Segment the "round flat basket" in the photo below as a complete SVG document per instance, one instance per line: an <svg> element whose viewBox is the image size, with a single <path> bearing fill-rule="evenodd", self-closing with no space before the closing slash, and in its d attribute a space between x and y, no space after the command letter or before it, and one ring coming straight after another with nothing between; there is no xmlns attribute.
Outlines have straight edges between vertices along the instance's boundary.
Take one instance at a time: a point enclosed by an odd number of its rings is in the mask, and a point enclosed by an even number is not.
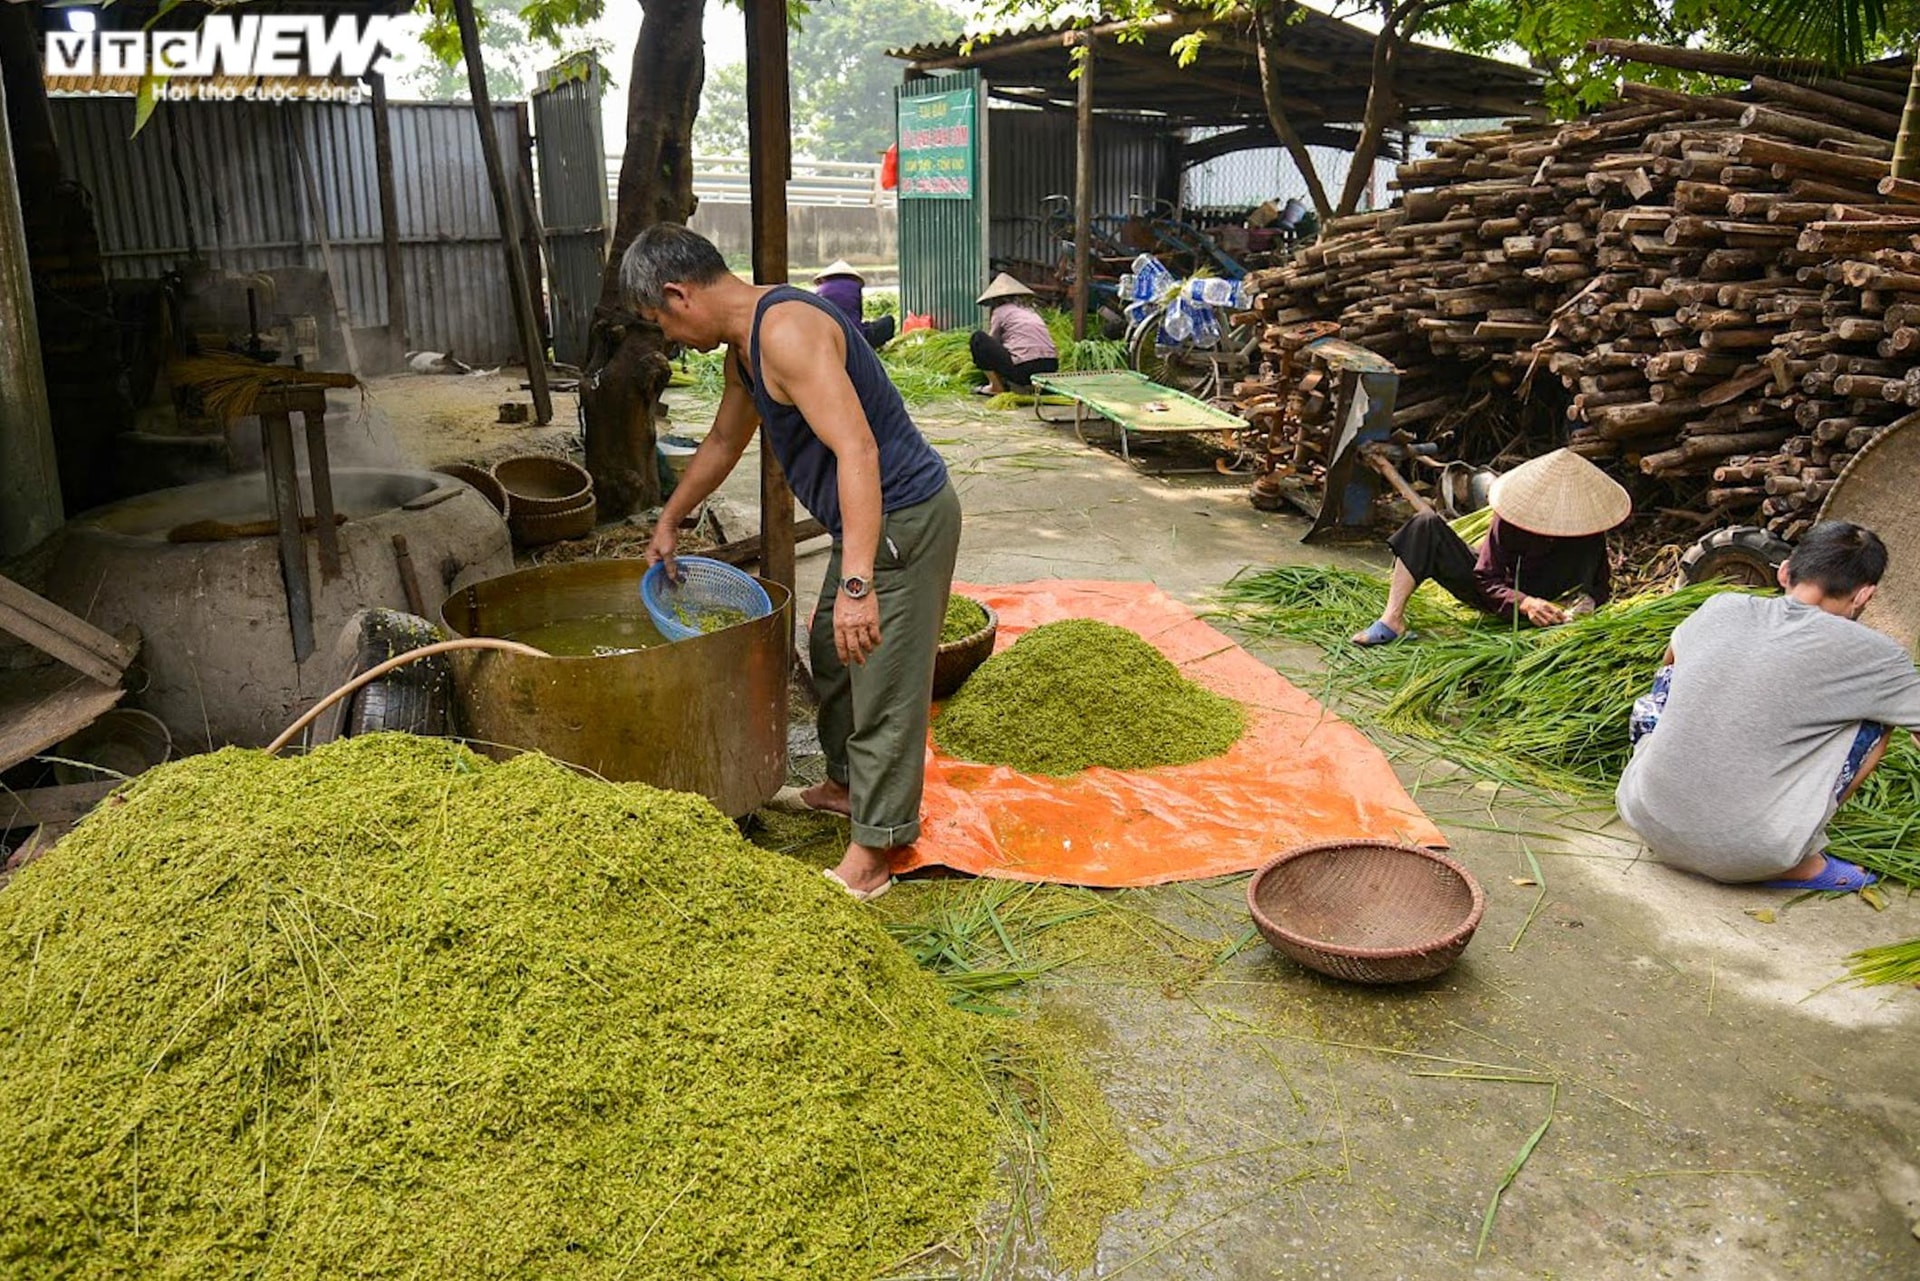
<svg viewBox="0 0 1920 1281"><path fill-rule="evenodd" d="M1443 854L1417 847L1377 841L1342 841L1310 844L1285 851L1261 867L1248 884L1248 904L1257 927L1273 947L1306 967L1338 979L1367 984L1391 984L1426 979L1445 971L1461 955L1481 920L1486 900L1482 889L1464 868Z"/></svg>
<svg viewBox="0 0 1920 1281"><path fill-rule="evenodd" d="M993 652L997 631L997 613L983 602L975 601L987 615L987 625L978 632L958 640L941 644L937 649L932 693L935 700L951 697L966 680Z"/></svg>
<svg viewBox="0 0 1920 1281"><path fill-rule="evenodd" d="M171 754L171 736L164 723L152 714L136 709L120 707L109 710L84 728L62 741L50 754L59 758L52 766L56 782L66 785L103 782L119 774L130 778L167 761Z"/></svg>
<svg viewBox="0 0 1920 1281"><path fill-rule="evenodd" d="M1913 497L1920 482L1920 432L1910 425L1890 427L1856 453L1833 484L1819 512L1818 520L1846 520L1872 529L1885 543L1888 553L1887 571L1859 620L1896 639L1911 651L1920 643L1920 506Z"/></svg>
<svg viewBox="0 0 1920 1281"><path fill-rule="evenodd" d="M663 562L655 562L643 577L639 588L642 601L657 629L670 641L687 640L749 620L761 618L772 612L772 602L765 589L751 576L724 562L699 556L679 556L674 559L681 578L677 583L668 579Z"/></svg>
<svg viewBox="0 0 1920 1281"><path fill-rule="evenodd" d="M545 455L523 455L505 459L493 466L492 474L510 496L511 511L528 515L543 515L576 510L592 492L592 479L585 469L566 459Z"/></svg>
<svg viewBox="0 0 1920 1281"><path fill-rule="evenodd" d="M464 463L453 463L434 469L439 473L461 480L477 490L503 516L510 515L510 498L507 490L492 473L479 467Z"/></svg>
<svg viewBox="0 0 1920 1281"><path fill-rule="evenodd" d="M567 539L584 537L592 532L597 522L597 502L590 492L583 502L570 510L542 513L523 512L515 499L509 518L509 528L515 543L523 547L539 546Z"/></svg>

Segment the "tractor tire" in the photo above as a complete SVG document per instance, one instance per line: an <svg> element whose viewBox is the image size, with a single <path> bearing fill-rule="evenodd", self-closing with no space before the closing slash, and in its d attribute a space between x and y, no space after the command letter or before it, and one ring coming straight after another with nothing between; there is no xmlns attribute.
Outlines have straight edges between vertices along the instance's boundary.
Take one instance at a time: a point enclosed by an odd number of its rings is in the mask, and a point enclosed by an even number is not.
<svg viewBox="0 0 1920 1281"><path fill-rule="evenodd" d="M1717 581L1764 588L1777 587L1777 571L1790 554L1791 546L1763 529L1751 526L1733 526L1712 531L1687 550L1680 560L1680 576L1688 585Z"/></svg>

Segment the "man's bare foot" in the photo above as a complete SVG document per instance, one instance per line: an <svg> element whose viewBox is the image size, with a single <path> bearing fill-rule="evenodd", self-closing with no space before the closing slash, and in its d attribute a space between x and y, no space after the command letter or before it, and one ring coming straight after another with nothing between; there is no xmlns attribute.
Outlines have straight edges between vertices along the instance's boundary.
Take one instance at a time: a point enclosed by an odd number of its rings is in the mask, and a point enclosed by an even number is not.
<svg viewBox="0 0 1920 1281"><path fill-rule="evenodd" d="M850 792L847 786L830 779L805 789L800 794L800 801L810 809L850 817Z"/></svg>
<svg viewBox="0 0 1920 1281"><path fill-rule="evenodd" d="M891 877L891 866L886 850L850 842L842 861L833 870L834 875L851 890L861 894L869 894L887 884Z"/></svg>
<svg viewBox="0 0 1920 1281"><path fill-rule="evenodd" d="M1822 851L1813 854L1773 879L1783 881L1805 881L1815 879L1826 869L1828 861L1826 853Z"/></svg>

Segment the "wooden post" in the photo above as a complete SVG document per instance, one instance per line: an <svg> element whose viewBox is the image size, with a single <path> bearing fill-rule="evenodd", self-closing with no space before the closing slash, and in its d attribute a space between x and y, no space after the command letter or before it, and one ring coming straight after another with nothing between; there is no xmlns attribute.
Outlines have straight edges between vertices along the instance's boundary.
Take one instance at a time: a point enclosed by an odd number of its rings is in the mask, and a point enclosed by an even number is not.
<svg viewBox="0 0 1920 1281"><path fill-rule="evenodd" d="M520 332L537 422L543 425L552 420L552 403L548 386L546 361L523 252L514 194L507 183L488 91L473 0L454 0L472 99L509 276L510 290Z"/></svg>
<svg viewBox="0 0 1920 1281"><path fill-rule="evenodd" d="M746 0L746 42L753 272L758 285L786 283L789 269L786 184L791 172L791 137L788 73L788 12L786 0ZM772 453L765 428L760 431L762 575L792 592L795 584L794 499L783 471Z"/></svg>
<svg viewBox="0 0 1920 1281"><path fill-rule="evenodd" d="M1090 250L1093 177L1093 42L1084 36L1079 44L1082 54L1078 77L1076 140L1073 319L1073 331L1076 341L1086 338L1090 296L1091 255Z"/></svg>
<svg viewBox="0 0 1920 1281"><path fill-rule="evenodd" d="M3 82L0 82L0 556L12 556L39 544L63 523L63 511L31 275Z"/></svg>
<svg viewBox="0 0 1920 1281"><path fill-rule="evenodd" d="M547 251L544 228L540 216L534 189L534 140L529 105L523 102L515 106L515 148L520 160L518 180L515 185L514 197L525 219L522 229L522 251L529 282L529 296L533 301L537 330L540 334L543 352L550 346L552 338L552 319L545 302L547 287L543 269L543 256Z"/></svg>
<svg viewBox="0 0 1920 1281"><path fill-rule="evenodd" d="M370 73L377 183L381 217L384 268L387 291L388 367L396 370L403 366L407 349L408 311L394 176L389 107L384 77L381 73Z"/></svg>

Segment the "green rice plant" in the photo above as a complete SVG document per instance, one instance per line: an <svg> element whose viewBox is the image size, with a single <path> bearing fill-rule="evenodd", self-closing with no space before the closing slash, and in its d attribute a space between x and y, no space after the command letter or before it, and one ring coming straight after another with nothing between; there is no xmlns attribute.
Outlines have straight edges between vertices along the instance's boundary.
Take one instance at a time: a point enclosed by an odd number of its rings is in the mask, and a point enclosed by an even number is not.
<svg viewBox="0 0 1920 1281"><path fill-rule="evenodd" d="M1920 985L1920 937L1899 943L1866 948L1847 957L1851 980L1864 985Z"/></svg>
<svg viewBox="0 0 1920 1281"><path fill-rule="evenodd" d="M1236 576L1219 593L1222 615L1253 635L1306 642L1326 653L1330 690L1348 697L1357 716L1391 732L1423 741L1437 753L1488 778L1539 789L1589 796L1609 796L1630 754L1628 716L1633 700L1650 687L1674 628L1723 585L1704 585L1625 598L1554 629L1533 629L1470 615L1415 595L1407 615L1420 640L1362 649L1348 639L1379 612L1385 585L1370 575L1306 566L1284 566ZM1899 880L1920 886L1920 748L1902 734L1879 767L1836 815L1829 832L1832 853Z"/></svg>

